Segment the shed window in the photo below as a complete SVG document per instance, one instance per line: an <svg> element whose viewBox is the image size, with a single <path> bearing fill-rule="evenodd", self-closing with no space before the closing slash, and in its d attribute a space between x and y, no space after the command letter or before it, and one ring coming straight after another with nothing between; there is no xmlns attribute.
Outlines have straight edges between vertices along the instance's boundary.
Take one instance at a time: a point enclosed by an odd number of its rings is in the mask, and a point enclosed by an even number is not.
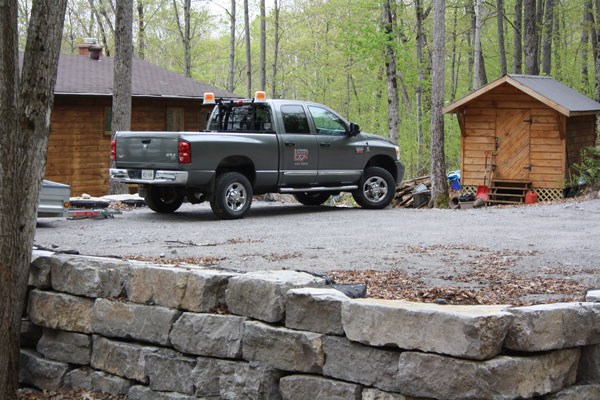
<svg viewBox="0 0 600 400"><path fill-rule="evenodd" d="M167 131L184 131L184 108L178 107L168 107L167 110L167 122L166 120Z"/></svg>
<svg viewBox="0 0 600 400"><path fill-rule="evenodd" d="M105 107L104 110L104 135L107 136L111 136L112 132L112 108L110 107Z"/></svg>

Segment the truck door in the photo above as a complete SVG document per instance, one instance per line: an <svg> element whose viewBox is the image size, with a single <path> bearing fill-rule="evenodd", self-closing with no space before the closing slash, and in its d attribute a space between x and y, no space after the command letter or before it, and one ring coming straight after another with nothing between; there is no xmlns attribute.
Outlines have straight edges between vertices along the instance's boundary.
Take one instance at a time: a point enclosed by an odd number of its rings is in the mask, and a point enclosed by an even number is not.
<svg viewBox="0 0 600 400"><path fill-rule="evenodd" d="M318 155L318 145L315 135L311 134L306 113L302 105L294 104L280 106L281 124L283 130L281 136L281 152L282 166L280 170L280 185L287 186L306 187L316 183L317 177Z"/></svg>
<svg viewBox="0 0 600 400"><path fill-rule="evenodd" d="M346 123L339 117L328 109L319 106L309 105L308 108L316 131L319 148L319 160L317 181L321 185L343 184L354 183L359 180L362 172L362 166L365 164L364 147L356 145L356 138L347 134L346 129Z"/></svg>

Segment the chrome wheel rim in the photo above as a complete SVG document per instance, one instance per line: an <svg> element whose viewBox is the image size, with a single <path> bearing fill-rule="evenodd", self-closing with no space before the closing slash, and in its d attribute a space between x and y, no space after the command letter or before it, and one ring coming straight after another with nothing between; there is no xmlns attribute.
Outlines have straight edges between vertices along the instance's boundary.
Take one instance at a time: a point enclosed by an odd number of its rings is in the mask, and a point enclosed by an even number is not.
<svg viewBox="0 0 600 400"><path fill-rule="evenodd" d="M372 176L365 181L363 187L363 194L366 199L372 202L376 203L382 201L386 196L388 192L388 186L386 182L382 177L376 176Z"/></svg>
<svg viewBox="0 0 600 400"><path fill-rule="evenodd" d="M243 185L238 182L234 182L227 187L225 194L225 203L228 208L232 211L237 212L243 209L247 201L247 193Z"/></svg>

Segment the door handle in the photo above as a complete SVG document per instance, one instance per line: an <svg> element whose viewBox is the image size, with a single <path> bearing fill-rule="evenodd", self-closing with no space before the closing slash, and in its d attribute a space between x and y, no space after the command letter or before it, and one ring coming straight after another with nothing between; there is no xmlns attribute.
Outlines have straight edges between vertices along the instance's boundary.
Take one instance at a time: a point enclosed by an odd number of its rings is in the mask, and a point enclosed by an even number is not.
<svg viewBox="0 0 600 400"><path fill-rule="evenodd" d="M332 145L328 142L321 142L320 145L322 147L329 147Z"/></svg>
<svg viewBox="0 0 600 400"><path fill-rule="evenodd" d="M296 145L296 143L295 142L287 141L283 143L286 145L284 146L291 147Z"/></svg>

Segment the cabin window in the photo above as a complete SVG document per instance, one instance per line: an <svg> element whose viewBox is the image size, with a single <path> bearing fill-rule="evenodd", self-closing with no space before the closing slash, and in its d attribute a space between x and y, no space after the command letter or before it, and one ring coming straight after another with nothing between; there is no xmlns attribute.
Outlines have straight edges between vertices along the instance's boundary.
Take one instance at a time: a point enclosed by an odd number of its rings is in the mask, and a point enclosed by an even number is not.
<svg viewBox="0 0 600 400"><path fill-rule="evenodd" d="M107 136L111 136L112 134L112 108L110 107L105 107L104 110L104 135Z"/></svg>
<svg viewBox="0 0 600 400"><path fill-rule="evenodd" d="M167 110L167 122L166 120L167 131L184 131L184 108L178 107L168 107Z"/></svg>

